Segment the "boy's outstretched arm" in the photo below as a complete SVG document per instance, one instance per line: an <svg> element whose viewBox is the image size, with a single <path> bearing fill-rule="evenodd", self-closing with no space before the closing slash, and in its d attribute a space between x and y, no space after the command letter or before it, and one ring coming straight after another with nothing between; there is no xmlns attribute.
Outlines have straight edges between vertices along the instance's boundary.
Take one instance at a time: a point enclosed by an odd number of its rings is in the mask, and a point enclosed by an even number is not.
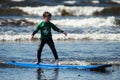
<svg viewBox="0 0 120 80"><path fill-rule="evenodd" d="M58 32L63 33L66 37L67 35L67 33L57 27L54 27L53 29Z"/></svg>
<svg viewBox="0 0 120 80"><path fill-rule="evenodd" d="M52 29L58 32L63 33L66 37L67 35L67 33L57 27L53 24L52 25Z"/></svg>
<svg viewBox="0 0 120 80"><path fill-rule="evenodd" d="M33 31L33 32L30 39L32 40L34 37L34 35L39 31Z"/></svg>
<svg viewBox="0 0 120 80"><path fill-rule="evenodd" d="M33 32L30 38L31 41L33 39L35 34L39 31L39 26L37 26L35 30Z"/></svg>

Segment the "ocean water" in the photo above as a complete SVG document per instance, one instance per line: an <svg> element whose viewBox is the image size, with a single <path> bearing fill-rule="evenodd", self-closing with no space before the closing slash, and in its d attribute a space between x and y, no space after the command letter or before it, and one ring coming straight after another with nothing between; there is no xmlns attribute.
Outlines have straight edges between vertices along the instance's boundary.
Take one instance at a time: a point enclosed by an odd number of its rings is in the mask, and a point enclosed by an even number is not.
<svg viewBox="0 0 120 80"><path fill-rule="evenodd" d="M14 6L10 8L14 8L22 10L24 12L28 13L28 15L19 16L17 15L10 16L6 15L2 16L1 14L0 17L0 80L97 80L119 80L120 78L119 76L120 72L120 11L120 1L118 0L74 0L70 1L60 0L39 0L40 3L45 4L44 6L33 6L35 7L29 6ZM45 11L50 11L53 16L51 22L52 22L58 27L63 30L67 32L68 33L67 37L62 34L52 31L53 35L53 40L54 40L57 51L60 58L60 62L61 64L80 65L103 64L111 64L112 66L105 71L103 72L92 71L88 70L72 69L44 69L22 68L11 68L8 66L4 66L1 62L6 61L12 61L29 62L34 63L36 60L36 52L38 48L40 35L38 32L35 36L35 40L34 41L30 41L29 39L36 26L43 20L42 17L42 13ZM52 53L50 49L46 44L45 46L42 53L42 63L52 63L54 62L54 58Z"/></svg>
<svg viewBox="0 0 120 80"><path fill-rule="evenodd" d="M72 69L50 69L24 68L10 68L6 66L6 67L0 67L0 73L1 71L0 79L9 80L46 80L44 79L51 80L65 80L63 79L71 80L75 79L76 80L80 79L85 80L92 80L96 79L101 80L111 80L109 79L115 80L119 80L120 69L119 65L120 55L119 56L120 48L120 42L116 42L96 41L55 41L56 49L57 49L61 64L81 65L98 64L112 64L113 66L109 68L107 68L107 70L103 72L92 71L88 70ZM0 46L0 55L1 61L11 61L13 60L23 62L34 62L36 59L36 52L39 42L8 42L2 43L1 41ZM51 63L51 61L54 61L54 58L52 53L50 49L46 44L45 46L42 53L42 62L45 63ZM0 65L1 66L1 63Z"/></svg>

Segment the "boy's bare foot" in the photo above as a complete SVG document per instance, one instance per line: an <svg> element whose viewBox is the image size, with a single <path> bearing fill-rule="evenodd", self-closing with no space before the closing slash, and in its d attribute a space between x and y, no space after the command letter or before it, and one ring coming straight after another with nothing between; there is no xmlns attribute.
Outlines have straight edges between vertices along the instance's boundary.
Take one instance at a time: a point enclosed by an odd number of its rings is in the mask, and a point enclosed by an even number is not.
<svg viewBox="0 0 120 80"><path fill-rule="evenodd" d="M33 63L38 64L41 62L37 61Z"/></svg>
<svg viewBox="0 0 120 80"><path fill-rule="evenodd" d="M57 65L61 65L60 64L59 60L55 60L55 62Z"/></svg>

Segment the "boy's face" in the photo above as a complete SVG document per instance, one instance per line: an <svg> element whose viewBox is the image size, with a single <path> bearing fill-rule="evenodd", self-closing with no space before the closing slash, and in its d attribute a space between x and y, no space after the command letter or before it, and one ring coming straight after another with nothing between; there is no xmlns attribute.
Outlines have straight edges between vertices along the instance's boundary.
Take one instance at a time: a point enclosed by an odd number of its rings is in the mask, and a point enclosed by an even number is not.
<svg viewBox="0 0 120 80"><path fill-rule="evenodd" d="M50 22L51 18L51 16L45 16L44 19L46 22Z"/></svg>

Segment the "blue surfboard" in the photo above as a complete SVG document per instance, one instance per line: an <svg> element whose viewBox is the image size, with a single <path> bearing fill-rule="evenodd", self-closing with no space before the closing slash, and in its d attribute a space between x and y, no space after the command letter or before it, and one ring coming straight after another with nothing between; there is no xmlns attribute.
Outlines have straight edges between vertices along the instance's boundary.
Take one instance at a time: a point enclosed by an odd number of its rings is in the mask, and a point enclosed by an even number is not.
<svg viewBox="0 0 120 80"><path fill-rule="evenodd" d="M32 63L18 62L8 61L4 63L6 64L18 67L22 67L35 68L55 68L68 69L95 69L102 68L109 67L112 66L107 64L101 65L84 65L86 66L80 65L64 65L50 64L41 64L43 63L37 64Z"/></svg>

